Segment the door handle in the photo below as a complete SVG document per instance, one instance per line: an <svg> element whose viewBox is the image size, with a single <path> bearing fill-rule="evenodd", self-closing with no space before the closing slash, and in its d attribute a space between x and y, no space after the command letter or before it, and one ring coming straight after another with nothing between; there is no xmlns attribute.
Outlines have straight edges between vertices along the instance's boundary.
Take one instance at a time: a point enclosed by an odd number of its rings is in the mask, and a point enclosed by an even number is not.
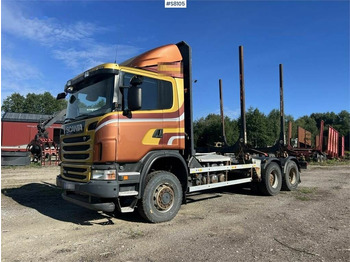
<svg viewBox="0 0 350 262"><path fill-rule="evenodd" d="M154 132L152 137L155 138L163 138L163 129L156 129Z"/></svg>

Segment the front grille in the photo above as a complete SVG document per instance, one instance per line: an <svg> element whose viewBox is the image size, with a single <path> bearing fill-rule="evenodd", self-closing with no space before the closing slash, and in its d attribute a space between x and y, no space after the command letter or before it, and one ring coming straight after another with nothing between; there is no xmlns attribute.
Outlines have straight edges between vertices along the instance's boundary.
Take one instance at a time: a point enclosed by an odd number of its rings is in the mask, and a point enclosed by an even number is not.
<svg viewBox="0 0 350 262"><path fill-rule="evenodd" d="M64 173L75 172L86 172L87 170L86 168L74 167L65 167L67 166L63 167Z"/></svg>
<svg viewBox="0 0 350 262"><path fill-rule="evenodd" d="M83 136L75 137L65 138L63 139L63 143L75 143L88 142L90 140L90 136L86 135L88 136Z"/></svg>
<svg viewBox="0 0 350 262"><path fill-rule="evenodd" d="M63 173L64 177L69 178L75 179L78 180L86 180L88 175L88 169L84 167L79 167L63 166Z"/></svg>
<svg viewBox="0 0 350 262"><path fill-rule="evenodd" d="M89 149L91 147L88 145L78 145L74 146L64 146L63 149L65 151L84 151Z"/></svg>
<svg viewBox="0 0 350 262"><path fill-rule="evenodd" d="M67 173L69 174L65 174L65 177L76 179L82 180L86 179L86 176L84 175L71 174Z"/></svg>
<svg viewBox="0 0 350 262"><path fill-rule="evenodd" d="M89 154L63 154L63 156L65 159L74 160L85 160L89 158Z"/></svg>
<svg viewBox="0 0 350 262"><path fill-rule="evenodd" d="M85 135L81 136L67 137L63 138L62 149L63 162L64 161L74 162L91 161L92 154L91 137L88 135Z"/></svg>
<svg viewBox="0 0 350 262"><path fill-rule="evenodd" d="M88 135L79 135L81 136L64 137L62 141L61 149L62 159L62 175L67 179L71 179L76 181L87 182L90 176L89 162L91 165L92 159L92 138Z"/></svg>

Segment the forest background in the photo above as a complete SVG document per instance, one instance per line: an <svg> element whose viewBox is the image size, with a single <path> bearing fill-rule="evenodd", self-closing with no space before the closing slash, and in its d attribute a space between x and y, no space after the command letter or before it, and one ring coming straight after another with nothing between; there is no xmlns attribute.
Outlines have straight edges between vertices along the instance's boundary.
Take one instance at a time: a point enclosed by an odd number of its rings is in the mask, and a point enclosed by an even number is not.
<svg viewBox="0 0 350 262"><path fill-rule="evenodd" d="M297 138L297 127L300 126L311 133L311 140L312 146L315 146L315 137L319 134L319 130L322 119L325 126L324 131L327 135L329 126L331 126L337 130L341 136L345 136L345 150L349 151L350 131L350 113L346 109L338 113L333 112L313 113L310 115L306 115L296 119L291 115L285 115L286 127L286 132L288 132L288 122L292 122L292 138ZM247 138L250 145L254 147L264 147L274 145L279 138L280 128L280 113L278 109L273 109L270 113L266 115L257 108L249 107L246 113ZM48 92L41 94L28 93L25 97L18 93L14 93L5 99L1 107L2 115L7 112L42 114L51 115L67 107L67 100L57 100ZM224 142L221 120L221 116L217 114L209 114L194 121L194 134L195 146L200 147L213 146L218 142ZM226 115L224 119L227 144L232 145L238 140L240 127L240 117L234 120Z"/></svg>

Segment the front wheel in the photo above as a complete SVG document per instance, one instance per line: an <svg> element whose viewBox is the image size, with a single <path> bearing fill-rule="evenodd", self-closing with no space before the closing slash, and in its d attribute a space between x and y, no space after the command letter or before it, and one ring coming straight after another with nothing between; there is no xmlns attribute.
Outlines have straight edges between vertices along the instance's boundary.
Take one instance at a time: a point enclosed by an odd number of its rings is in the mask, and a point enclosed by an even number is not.
<svg viewBox="0 0 350 262"><path fill-rule="evenodd" d="M142 217L149 221L153 223L158 223L168 221L174 218L178 212L181 206L183 194L181 184L178 179L175 175L169 172L165 171L157 171L152 173L148 175L147 183L145 188L143 194L138 210Z"/></svg>
<svg viewBox="0 0 350 262"><path fill-rule="evenodd" d="M280 167L277 163L271 162L267 167L262 173L262 180L260 184L259 185L261 193L268 196L272 196L277 194L280 192L282 185L282 176Z"/></svg>

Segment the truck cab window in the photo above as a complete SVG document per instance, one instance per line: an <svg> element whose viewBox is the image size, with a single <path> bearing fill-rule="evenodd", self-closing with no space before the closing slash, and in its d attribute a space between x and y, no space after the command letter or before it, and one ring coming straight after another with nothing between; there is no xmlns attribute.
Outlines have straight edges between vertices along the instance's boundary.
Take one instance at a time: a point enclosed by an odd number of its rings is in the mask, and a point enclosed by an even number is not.
<svg viewBox="0 0 350 262"><path fill-rule="evenodd" d="M169 109L173 106L173 95L172 86L171 82L155 79L147 77L143 77L143 82L139 86L142 90L142 108L139 110L150 110ZM123 86L130 86L130 81L134 74L124 74L123 81Z"/></svg>
<svg viewBox="0 0 350 262"><path fill-rule="evenodd" d="M113 75L104 78L94 83L87 85L75 92L70 95L68 106L67 110L66 119L73 119L82 116L88 117L92 117L107 113L112 111L113 96L114 82L115 76Z"/></svg>

